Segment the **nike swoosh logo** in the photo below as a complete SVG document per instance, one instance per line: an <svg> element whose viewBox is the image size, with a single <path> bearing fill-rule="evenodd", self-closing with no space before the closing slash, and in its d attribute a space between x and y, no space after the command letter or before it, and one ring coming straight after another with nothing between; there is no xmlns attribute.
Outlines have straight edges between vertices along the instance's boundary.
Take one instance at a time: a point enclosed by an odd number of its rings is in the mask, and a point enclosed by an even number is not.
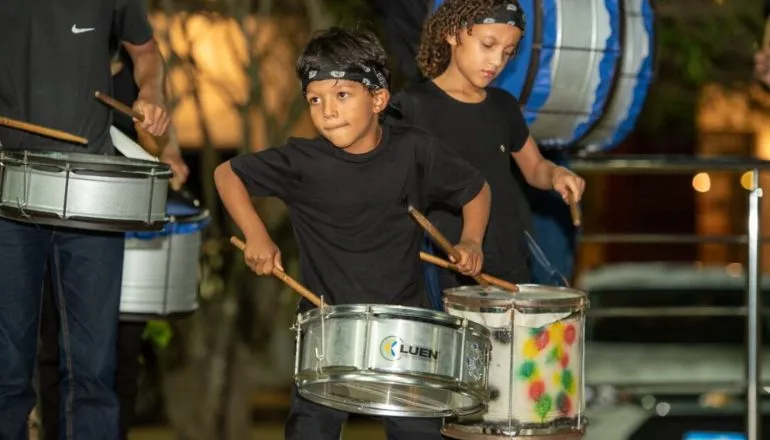
<svg viewBox="0 0 770 440"><path fill-rule="evenodd" d="M78 28L77 25L73 25L71 29L71 32L74 34L79 34L92 31L96 29L94 28Z"/></svg>

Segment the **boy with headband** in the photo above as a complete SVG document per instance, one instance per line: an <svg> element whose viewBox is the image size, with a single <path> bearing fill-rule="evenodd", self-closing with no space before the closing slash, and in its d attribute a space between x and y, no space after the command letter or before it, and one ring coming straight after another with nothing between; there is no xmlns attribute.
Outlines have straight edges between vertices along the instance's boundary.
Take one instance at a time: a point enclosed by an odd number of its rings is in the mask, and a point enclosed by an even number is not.
<svg viewBox="0 0 770 440"><path fill-rule="evenodd" d="M461 256L457 264L464 275L478 275L484 262L481 247L488 219L491 193L480 173L422 129L381 125L378 118L389 102L387 59L383 47L372 34L332 28L311 40L298 61L296 70L310 109L311 120L321 136L314 139L290 138L285 145L256 153L241 155L217 167L214 180L226 209L246 237L245 262L258 275L270 275L274 266L282 269L281 254L250 201L250 197L277 196L287 204L299 249L302 282L331 304L382 304L428 307L428 298L422 286L419 254L422 232L407 213L409 204L423 210L430 203L440 203L462 212L464 228L456 246ZM293 389L292 407L286 426L287 440L338 440L348 413L306 401ZM440 440L441 419L384 418L389 439ZM307 311L312 305L302 300L299 311Z"/></svg>

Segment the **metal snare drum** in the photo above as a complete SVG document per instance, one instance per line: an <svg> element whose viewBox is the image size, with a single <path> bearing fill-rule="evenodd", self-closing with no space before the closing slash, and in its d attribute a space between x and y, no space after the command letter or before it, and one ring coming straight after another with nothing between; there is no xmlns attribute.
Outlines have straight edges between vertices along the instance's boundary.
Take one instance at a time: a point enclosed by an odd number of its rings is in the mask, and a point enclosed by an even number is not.
<svg viewBox="0 0 770 440"><path fill-rule="evenodd" d="M166 211L171 218L161 231L127 232L124 257L120 309L122 321L145 321L149 319L164 318L192 313L198 309L199 278L198 274L200 253L202 242L202 232L211 220L208 210L202 210L193 203L176 199L172 192Z"/></svg>
<svg viewBox="0 0 770 440"><path fill-rule="evenodd" d="M473 413L482 410L486 401L487 374L490 347L489 332L481 325L443 313L413 307L378 305L337 305L311 310L299 316L295 326L296 334L295 379L300 395L313 402L344 411L370 415L416 417L440 417Z"/></svg>
<svg viewBox="0 0 770 440"><path fill-rule="evenodd" d="M160 230L167 221L165 211L169 178L171 174L169 166L161 163L119 157L59 152L36 152L0 149L0 217L32 223L104 231Z"/></svg>
<svg viewBox="0 0 770 440"><path fill-rule="evenodd" d="M491 333L492 351L489 370L489 401L486 411L445 423L442 433L446 436L461 439L573 439L582 437L585 431L584 404L584 333L585 309L588 304L586 293L578 290L531 284L519 285L520 291L515 294L493 287L468 286L445 290L444 300L446 312L461 318L469 319L485 326Z"/></svg>

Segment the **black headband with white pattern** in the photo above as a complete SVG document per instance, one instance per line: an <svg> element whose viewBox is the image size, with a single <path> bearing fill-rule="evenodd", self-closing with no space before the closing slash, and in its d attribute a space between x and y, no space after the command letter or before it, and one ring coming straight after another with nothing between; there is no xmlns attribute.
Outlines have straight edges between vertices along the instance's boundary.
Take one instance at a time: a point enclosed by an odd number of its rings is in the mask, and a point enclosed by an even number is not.
<svg viewBox="0 0 770 440"><path fill-rule="evenodd" d="M523 32L525 31L526 21L524 12L520 6L514 3L508 3L496 6L487 14L474 21L474 24L493 24L497 23L506 24L519 28Z"/></svg>
<svg viewBox="0 0 770 440"><path fill-rule="evenodd" d="M305 92L309 83L315 81L320 81L330 79L346 80L358 82L362 84L366 87L373 90L382 89L388 89L387 77L377 68L370 66L363 66L359 68L349 69L343 69L330 66L328 67L324 66L319 69L311 69L306 72L301 79L302 91Z"/></svg>

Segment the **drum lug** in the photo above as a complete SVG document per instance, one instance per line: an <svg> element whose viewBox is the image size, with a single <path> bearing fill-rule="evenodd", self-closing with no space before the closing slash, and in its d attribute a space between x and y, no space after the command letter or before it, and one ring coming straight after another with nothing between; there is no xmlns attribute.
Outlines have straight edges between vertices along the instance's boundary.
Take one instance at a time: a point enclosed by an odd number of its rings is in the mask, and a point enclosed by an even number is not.
<svg viewBox="0 0 770 440"><path fill-rule="evenodd" d="M324 302L324 297L323 294L320 298L321 303L319 307L321 309L319 310L321 317L321 348L320 353L318 347L315 347L316 366L316 370L319 374L322 373L322 364L325 358L325 344L326 340L325 335L325 323L327 315L327 309Z"/></svg>
<svg viewBox="0 0 770 440"><path fill-rule="evenodd" d="M301 348L301 314L298 313L295 323L291 328L295 333L295 345L294 374L295 379L299 373L300 364Z"/></svg>

